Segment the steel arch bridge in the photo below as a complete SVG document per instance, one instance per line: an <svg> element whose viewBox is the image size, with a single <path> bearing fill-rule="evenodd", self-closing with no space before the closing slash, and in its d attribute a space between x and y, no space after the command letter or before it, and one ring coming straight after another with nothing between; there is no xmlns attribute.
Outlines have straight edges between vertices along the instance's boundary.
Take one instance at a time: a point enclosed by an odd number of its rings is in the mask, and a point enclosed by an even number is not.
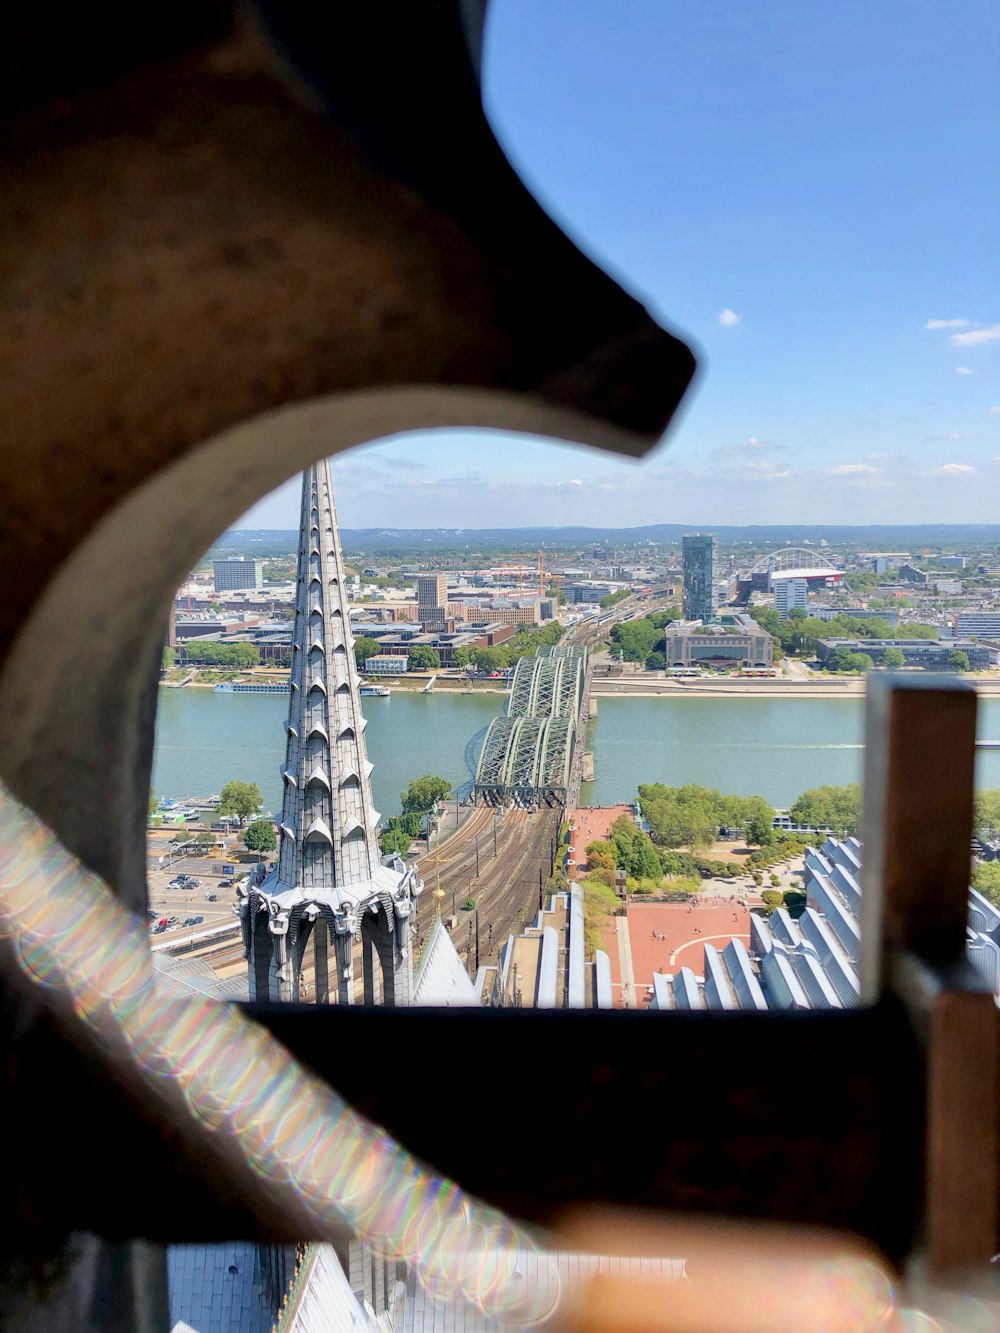
<svg viewBox="0 0 1000 1333"><path fill-rule="evenodd" d="M836 566L830 559L815 549L803 548L792 546L768 553L758 558L748 571L748 575L792 569L826 569L835 570Z"/></svg>
<svg viewBox="0 0 1000 1333"><path fill-rule="evenodd" d="M569 786L580 712L585 692L588 650L580 646L561 647L540 648L534 657L521 659L514 673L507 712L490 723L478 763L474 788L474 798L494 805L510 801L523 805L564 800Z"/></svg>

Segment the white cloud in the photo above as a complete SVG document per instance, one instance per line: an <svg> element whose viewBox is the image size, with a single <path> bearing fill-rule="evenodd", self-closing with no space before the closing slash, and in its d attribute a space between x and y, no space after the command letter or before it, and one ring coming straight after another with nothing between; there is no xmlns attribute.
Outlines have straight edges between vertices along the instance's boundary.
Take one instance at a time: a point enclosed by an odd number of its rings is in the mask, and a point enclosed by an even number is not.
<svg viewBox="0 0 1000 1333"><path fill-rule="evenodd" d="M958 366L956 369L956 373L960 375L971 375L975 373L974 369L966 366Z"/></svg>
<svg viewBox="0 0 1000 1333"><path fill-rule="evenodd" d="M742 475L744 480L753 481L775 480L788 478L792 476L792 470L780 468L769 462L762 461L758 462L752 462L747 465Z"/></svg>
<svg viewBox="0 0 1000 1333"><path fill-rule="evenodd" d="M966 478L974 474L976 470L972 465L957 463L947 463L926 474L931 477L939 477Z"/></svg>
<svg viewBox="0 0 1000 1333"><path fill-rule="evenodd" d="M880 473L883 469L869 464L853 463L840 465L826 469L827 474L831 475L852 476L868 476Z"/></svg>
<svg viewBox="0 0 1000 1333"><path fill-rule="evenodd" d="M718 314L718 322L722 327L729 328L737 326L741 321L741 316L733 310L729 308L725 308Z"/></svg>
<svg viewBox="0 0 1000 1333"><path fill-rule="evenodd" d="M928 319L924 327L929 330L936 330L954 328L963 328L968 327L970 320L962 318L955 319Z"/></svg>
<svg viewBox="0 0 1000 1333"><path fill-rule="evenodd" d="M967 332L952 334L950 340L954 346L972 346L995 341L1000 341L1000 323L982 328L973 329Z"/></svg>
<svg viewBox="0 0 1000 1333"><path fill-rule="evenodd" d="M556 483L560 487L582 487L584 482L580 479L569 479Z"/></svg>
<svg viewBox="0 0 1000 1333"><path fill-rule="evenodd" d="M989 414L1000 415L1000 405L994 405L989 408Z"/></svg>

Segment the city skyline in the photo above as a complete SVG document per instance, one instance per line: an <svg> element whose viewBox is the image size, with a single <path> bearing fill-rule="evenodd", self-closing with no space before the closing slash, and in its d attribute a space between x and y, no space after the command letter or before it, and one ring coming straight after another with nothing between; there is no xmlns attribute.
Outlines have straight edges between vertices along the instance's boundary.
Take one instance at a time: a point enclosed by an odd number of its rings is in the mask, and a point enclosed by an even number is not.
<svg viewBox="0 0 1000 1333"><path fill-rule="evenodd" d="M585 249L698 350L702 370L667 441L644 464L492 432L420 432L354 451L334 462L334 476L344 526L440 527L765 523L982 522L990 519L1000 496L1000 269L993 233L1000 188L989 170L1000 101L995 69L1000 13L982 0L958 0L943 31L938 5L916 2L901 25L896 14L852 0L830 11L775 0L762 9L716 16L690 0L669 7L629 5L626 21L609 5L541 6L511 0L490 9L484 68L488 112L508 153L542 203ZM295 527L297 483L293 482L233 526Z"/></svg>

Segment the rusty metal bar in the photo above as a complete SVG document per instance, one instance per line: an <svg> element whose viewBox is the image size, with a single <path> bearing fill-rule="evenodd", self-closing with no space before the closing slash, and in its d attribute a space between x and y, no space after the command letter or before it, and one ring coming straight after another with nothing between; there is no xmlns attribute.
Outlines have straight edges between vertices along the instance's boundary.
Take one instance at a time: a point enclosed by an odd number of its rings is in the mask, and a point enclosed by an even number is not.
<svg viewBox="0 0 1000 1333"><path fill-rule="evenodd" d="M870 679L866 721L862 997L871 1003L893 992L903 1001L925 1053L925 1133L922 1253L932 1278L951 1281L971 1269L983 1270L997 1248L1000 1171L1000 1019L991 989L965 958L974 792L976 697L974 689L949 677L910 678L887 675Z"/></svg>

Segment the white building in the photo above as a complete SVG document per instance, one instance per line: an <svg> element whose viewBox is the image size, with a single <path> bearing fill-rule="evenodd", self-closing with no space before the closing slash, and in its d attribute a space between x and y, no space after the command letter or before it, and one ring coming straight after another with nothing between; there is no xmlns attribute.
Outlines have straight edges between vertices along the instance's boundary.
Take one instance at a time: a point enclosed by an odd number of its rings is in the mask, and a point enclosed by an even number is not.
<svg viewBox="0 0 1000 1333"><path fill-rule="evenodd" d="M259 590L263 586L262 563L256 560L247 560L242 557L233 557L213 561L214 591L218 593L250 589Z"/></svg>
<svg viewBox="0 0 1000 1333"><path fill-rule="evenodd" d="M786 618L791 610L795 608L806 609L808 597L808 581L803 577L783 577L774 574L772 581L775 601L775 607L782 619Z"/></svg>

